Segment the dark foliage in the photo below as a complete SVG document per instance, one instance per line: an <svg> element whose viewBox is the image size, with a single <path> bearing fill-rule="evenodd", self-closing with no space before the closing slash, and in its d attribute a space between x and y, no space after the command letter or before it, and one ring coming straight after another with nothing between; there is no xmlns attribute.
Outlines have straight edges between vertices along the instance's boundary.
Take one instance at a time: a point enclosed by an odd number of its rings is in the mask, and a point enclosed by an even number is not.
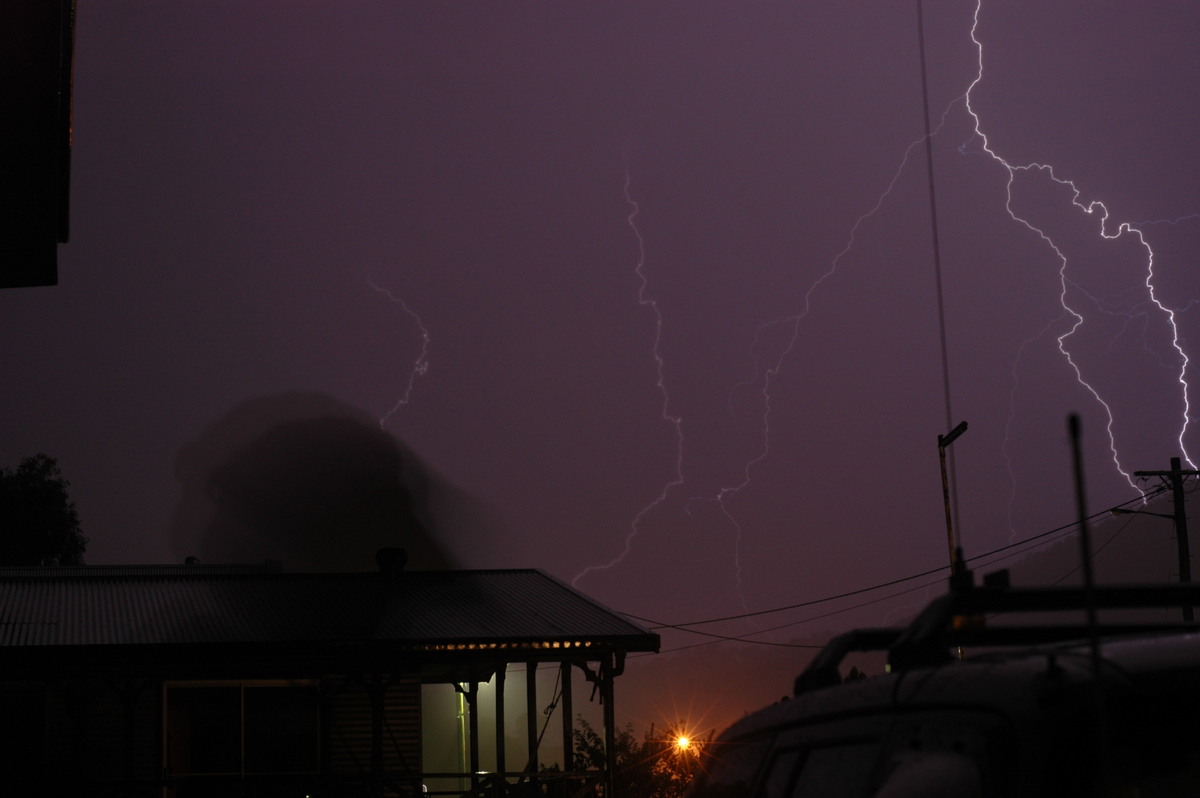
<svg viewBox="0 0 1200 798"><path fill-rule="evenodd" d="M618 796L636 796L640 798L678 798L683 795L695 769L701 749L706 741L692 740L689 747L682 748L677 744L683 735L682 725L659 732L652 725L639 742L630 726L618 731L615 737L614 793ZM574 770L601 770L605 764L603 736L592 728L584 718L580 718L574 731L575 757L573 765Z"/></svg>
<svg viewBox="0 0 1200 798"><path fill-rule="evenodd" d="M82 533L75 505L68 495L69 483L61 476L56 459L43 454L24 458L15 469L0 469L0 566L32 566L48 564L81 565L88 540Z"/></svg>
<svg viewBox="0 0 1200 798"><path fill-rule="evenodd" d="M848 682L862 680L867 678L867 674L856 666L852 666L847 674L842 681Z"/></svg>

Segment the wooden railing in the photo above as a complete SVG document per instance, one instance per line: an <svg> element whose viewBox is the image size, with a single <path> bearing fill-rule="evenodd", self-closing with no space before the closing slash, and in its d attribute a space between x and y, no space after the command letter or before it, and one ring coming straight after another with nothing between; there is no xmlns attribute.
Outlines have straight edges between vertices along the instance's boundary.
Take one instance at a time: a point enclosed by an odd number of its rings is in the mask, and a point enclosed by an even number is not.
<svg viewBox="0 0 1200 798"><path fill-rule="evenodd" d="M78 795L80 789L97 798L204 798L234 796L241 798L281 798L306 794L314 798L421 798L439 796L446 798L593 798L600 795L604 779L603 771L566 771L547 770L535 772L480 773L436 772L416 774L409 772L386 772L375 780L368 775L312 774L256 776L188 776L155 780L94 782L86 784L72 783L70 791L62 794Z"/></svg>

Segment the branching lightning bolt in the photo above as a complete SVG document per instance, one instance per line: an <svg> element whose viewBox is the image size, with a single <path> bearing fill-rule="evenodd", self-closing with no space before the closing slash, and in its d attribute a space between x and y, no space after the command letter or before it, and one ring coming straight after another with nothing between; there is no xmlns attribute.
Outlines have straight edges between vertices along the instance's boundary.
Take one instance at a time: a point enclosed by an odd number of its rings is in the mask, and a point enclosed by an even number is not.
<svg viewBox="0 0 1200 798"><path fill-rule="evenodd" d="M766 367L755 357L755 376L747 384L762 382L760 393L763 412L759 433L760 445L757 453L741 465L739 481L720 487L714 495L690 497L687 504L715 503L734 531L734 560L736 588L744 606L742 566L740 557L743 529L727 502L750 484L753 470L771 454L772 382L779 374L787 357L795 348L799 340L801 324L811 311L813 297L822 285L839 271L843 260L855 246L861 227L877 214L891 195L908 165L914 150L926 140L923 135L909 144L889 181L872 206L858 217L851 227L845 245L833 258L823 273L810 283L804 293L800 309L792 315L767 321L758 326L751 345L751 353L756 352L764 335L772 329L783 327L788 341ZM677 446L674 478L664 485L657 497L636 515L625 538L622 552L605 564L587 567L572 579L573 586L590 573L609 569L622 562L629 553L645 516L663 503L672 490L685 484L683 420L670 412L670 398L666 385L661 345L663 330L663 318L656 301L647 296L648 281L644 270L646 257L644 240L636 220L640 208L632 195L630 173L626 167L624 190L630 212L626 219L638 244L636 272L639 282L638 303L652 312L655 320L655 333L652 350L656 366L656 384L662 400L661 418L674 428ZM949 108L943 114L936 134L945 123Z"/></svg>
<svg viewBox="0 0 1200 798"><path fill-rule="evenodd" d="M1106 240L1113 240L1126 235L1132 236L1146 253L1146 273L1144 285L1149 301L1165 318L1171 331L1172 345L1179 358L1178 382L1182 397L1183 409L1177 441L1184 458L1192 465L1184 440L1190 419L1190 399L1187 371L1190 362L1182 343L1175 312L1158 298L1155 282L1155 265L1154 252L1142 231L1130 223L1113 224L1107 207L1100 201L1084 202L1081 198L1082 192L1073 181L1058 176L1051 165L1039 163L1014 165L994 150L982 127L982 122L972 103L972 94L984 77L984 53L978 30L983 1L977 0L970 34L978 56L976 76L963 97L966 109L972 120L975 134L983 151L1007 172L1005 209L1012 219L1040 237L1059 259L1060 302L1065 312L1073 321L1069 329L1057 338L1058 347L1077 380L1102 408L1107 417L1106 428L1112 460L1117 471L1137 490L1137 486L1129 470L1122 464L1113 428L1115 422L1112 408L1085 376L1068 349L1067 342L1085 323L1085 318L1068 300L1069 281L1067 275L1068 257L1048 232L1014 210L1012 188L1018 173L1040 173L1054 183L1071 191L1071 203L1086 214L1099 218L1099 235Z"/></svg>
<svg viewBox="0 0 1200 798"><path fill-rule="evenodd" d="M386 288L380 286L368 276L367 283L375 291L385 296L392 302L399 305L405 314L411 319L418 329L420 338L420 347L410 367L403 392L388 412L378 419L381 429L385 429L388 422L393 416L409 404L417 378L426 374L429 367L428 353L431 341L431 337L421 318L403 299Z"/></svg>
<svg viewBox="0 0 1200 798"><path fill-rule="evenodd" d="M651 311L655 327L651 352L655 364L656 386L661 402L661 417L673 430L676 444L674 477L663 486L658 496L638 512L632 521L621 553L606 564L587 567L573 578L572 585L577 585L580 580L589 573L609 569L619 563L629 554L644 517L665 501L672 489L684 484L683 463L684 451L683 418L670 412L671 403L664 372L664 360L661 349L664 326L663 316L656 300L648 295L648 279L645 272L646 259L645 242L637 223L640 207L633 197L631 188L632 180L630 170L626 165L623 188L624 198L629 210L626 221L636 241L637 247L636 265L634 271L639 283L637 295L638 305Z"/></svg>
<svg viewBox="0 0 1200 798"><path fill-rule="evenodd" d="M755 375L749 383L763 382L760 394L763 413L760 427L758 453L741 466L739 480L721 487L714 495L692 497L692 502L714 502L735 532L735 553L734 560L739 596L742 589L742 571L740 559L740 549L743 532L741 525L727 503L751 483L752 473L771 453L771 419L774 409L772 397L772 383L778 376L786 359L795 349L799 341L801 324L811 311L813 297L823 284L838 272L844 259L855 248L861 227L875 216L893 193L897 184L907 168L914 150L925 142L926 136L920 136L906 147L899 163L886 186L877 197L873 205L854 220L843 248L835 254L825 271L809 284L803 296L800 309L792 315L762 323L756 331L750 350L756 351L764 334L771 329L783 327L787 336L787 341L770 365L760 371L756 360ZM944 125L949 111L949 107L943 113L937 129L930 135L936 135Z"/></svg>
<svg viewBox="0 0 1200 798"><path fill-rule="evenodd" d="M1057 186L1070 190L1072 206L1098 220L1099 237L1109 241L1130 235L1145 252L1144 302L1165 319L1171 331L1171 345L1179 361L1177 380L1182 397L1183 409L1177 441L1186 461L1195 468L1184 444L1190 417L1190 389L1186 378L1190 363L1177 322L1177 313L1160 300L1155 279L1155 254L1141 228L1151 224L1179 224L1200 214L1144 223L1115 223L1102 201L1084 202L1076 183L1058 176L1051 165L1038 163L1015 165L994 150L973 103L973 93L984 79L984 51L978 35L983 0L976 0L970 33L977 55L977 70L966 90L947 105L936 129L908 144L893 175L871 206L853 221L843 248L837 252L822 273L808 284L796 313L760 323L752 339L753 377L733 388L757 385L762 416L756 434L758 441L754 454L742 463L736 477L711 494L691 497L686 504L715 503L734 532L734 557L738 594L742 595L742 566L740 558L743 530L729 502L751 484L753 472L771 455L772 420L775 409L773 386L786 361L799 344L803 321L809 316L817 291L841 269L846 256L856 247L861 228L881 211L908 167L915 149L941 132L951 111L962 103L973 124L973 136L958 149L964 155L971 140L978 140L981 150L1007 173L1005 209L1010 218L1039 237L1059 261L1059 300L1064 313L1020 346L1016 361L1033 342L1046 336L1055 326L1069 319L1069 329L1056 337L1058 349L1078 382L1104 411L1112 461L1117 471L1137 490L1129 469L1122 462L1116 441L1114 410L1086 377L1067 345L1086 322L1084 314L1070 304L1069 289L1083 290L1068 278L1068 256L1050 233L1014 209L1013 186L1019 174L1040 175ZM629 555L645 517L665 502L671 492L685 485L683 418L672 413L661 348L665 320L655 300L649 296L644 239L636 221L640 209L632 194L629 168L625 170L624 196L629 209L627 221L637 243L638 304L652 313L656 325L652 351L656 367L656 384L661 400L661 418L673 428L676 440L675 475L632 521L620 554L604 564L585 568L571 582L575 585L588 574L613 568ZM772 356L758 357L768 333L782 329L785 342ZM1017 382L1015 363L1009 408L1014 407ZM1013 420L1010 413L1005 432L1006 442ZM1010 479L1016 480L1009 463Z"/></svg>
<svg viewBox="0 0 1200 798"><path fill-rule="evenodd" d="M772 401L772 383L778 376L786 359L796 347L799 339L801 324L811 311L813 296L823 284L837 273L843 260L855 246L860 227L876 214L891 194L904 171L913 150L923 142L922 138L911 143L907 148L900 163L888 184L871 208L857 218L851 228L846 243L830 262L829 267L810 284L804 294L800 311L790 316L761 323L755 334L751 349L756 350L765 332L777 327L783 327L787 334L787 342L770 365L761 371L762 388L760 393L763 411L758 453L742 465L740 479L719 489L715 495L708 497L694 497L693 501L714 501L735 531L735 562L737 584L740 595L742 587L742 571L740 559L740 550L743 532L741 525L726 503L751 483L753 470L771 454L771 419L774 408Z"/></svg>

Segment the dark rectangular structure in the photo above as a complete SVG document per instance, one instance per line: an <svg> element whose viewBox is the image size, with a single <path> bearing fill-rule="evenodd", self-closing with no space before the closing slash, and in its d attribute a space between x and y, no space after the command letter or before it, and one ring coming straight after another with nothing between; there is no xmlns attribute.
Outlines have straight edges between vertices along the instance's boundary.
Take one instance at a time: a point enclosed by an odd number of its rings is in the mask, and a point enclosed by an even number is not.
<svg viewBox="0 0 1200 798"><path fill-rule="evenodd" d="M57 244L68 241L72 82L75 15L75 0L4 0L0 5L0 135L0 288L57 285Z"/></svg>

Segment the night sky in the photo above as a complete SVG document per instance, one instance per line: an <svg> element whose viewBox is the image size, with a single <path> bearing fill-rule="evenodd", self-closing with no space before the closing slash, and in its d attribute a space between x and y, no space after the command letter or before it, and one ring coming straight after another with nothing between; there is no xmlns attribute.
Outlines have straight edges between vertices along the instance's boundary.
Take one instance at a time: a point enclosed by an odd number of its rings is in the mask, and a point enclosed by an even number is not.
<svg viewBox="0 0 1200 798"><path fill-rule="evenodd" d="M80 0L76 44L70 243L60 246L59 286L0 292L1 464L41 451L58 458L86 529L89 564L283 559L285 568L366 568L403 519L389 479L400 467L414 505L413 567L539 567L623 612L674 624L794 604L938 568L948 559L936 437L964 419L971 427L953 446L961 540L971 556L1074 520L1067 414L1082 415L1089 502L1096 511L1139 496L1131 475L1200 451L1200 434L1185 422L1200 330L1198 97L1200 8L1187 1L984 0L934 0L924 8L947 367L943 370L915 2L339 2ZM840 616L759 636L780 642L846 625ZM718 627L735 635L798 619L793 614ZM853 620L880 624L900 605L880 603ZM699 640L667 630L665 649Z"/></svg>

